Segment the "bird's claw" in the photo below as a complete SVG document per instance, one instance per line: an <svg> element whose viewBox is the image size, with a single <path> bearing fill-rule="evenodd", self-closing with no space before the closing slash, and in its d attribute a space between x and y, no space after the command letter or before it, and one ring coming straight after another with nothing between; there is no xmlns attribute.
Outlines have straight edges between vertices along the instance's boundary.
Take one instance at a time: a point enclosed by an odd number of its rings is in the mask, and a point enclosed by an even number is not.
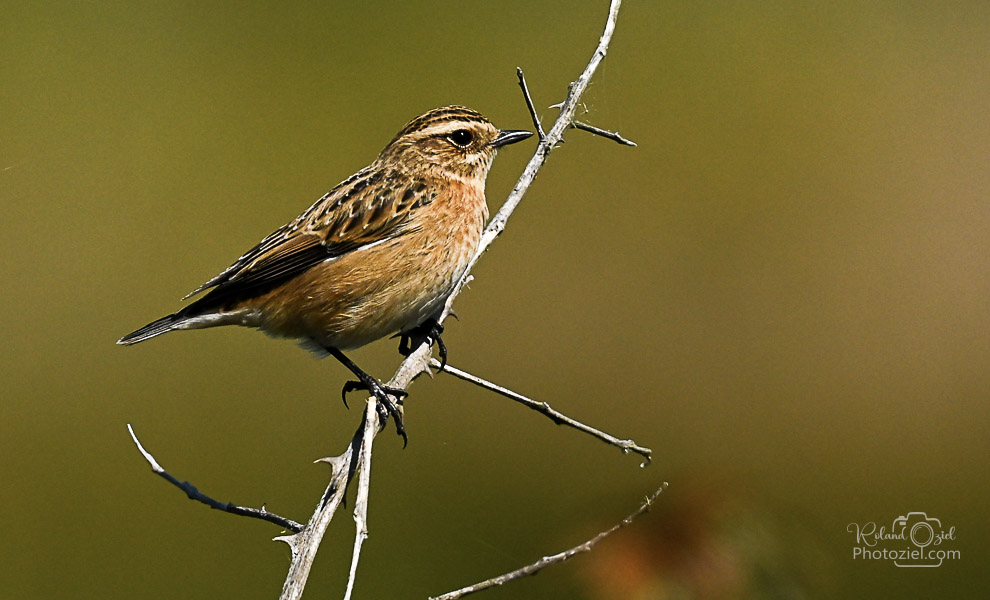
<svg viewBox="0 0 990 600"><path fill-rule="evenodd" d="M362 384L357 381L351 380L345 382L342 388L341 393L342 400L345 407L349 409L346 397L349 392L357 390L362 389Z"/></svg>
<svg viewBox="0 0 990 600"><path fill-rule="evenodd" d="M400 388L385 386L369 377L368 381L347 380L342 388L342 396L346 407L346 393L359 390L366 390L377 399L377 410L382 429L384 429L390 415L395 418L397 434L403 437L404 448L408 442L403 422L403 416L401 407L403 399L408 396L408 392Z"/></svg>
<svg viewBox="0 0 990 600"><path fill-rule="evenodd" d="M399 353L403 356L409 356L414 349L412 346L413 339L421 339L420 343L436 344L440 362L440 366L438 372L443 370L447 362L447 348L443 341L441 336L444 330L444 326L433 318L424 322L415 328L410 330L408 334L404 333L400 334Z"/></svg>

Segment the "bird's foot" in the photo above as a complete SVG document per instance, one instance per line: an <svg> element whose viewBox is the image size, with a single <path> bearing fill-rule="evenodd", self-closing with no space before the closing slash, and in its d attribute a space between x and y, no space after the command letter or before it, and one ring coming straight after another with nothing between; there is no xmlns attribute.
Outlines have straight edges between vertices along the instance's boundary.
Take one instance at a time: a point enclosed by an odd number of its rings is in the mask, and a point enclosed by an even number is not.
<svg viewBox="0 0 990 600"><path fill-rule="evenodd" d="M405 448L408 441L403 422L402 399L409 394L404 390L383 385L372 377L367 376L361 377L361 381L350 380L345 383L342 389L342 397L347 407L346 396L349 391L366 390L377 399L376 409L383 430L390 415L394 417L395 421L397 434L402 436Z"/></svg>
<svg viewBox="0 0 990 600"><path fill-rule="evenodd" d="M424 343L432 344L436 342L440 362L440 366L438 372L443 370L447 362L447 348L443 341L441 336L444 330L444 326L434 319L429 319L405 333L400 333L399 353L404 356L409 356L415 348Z"/></svg>

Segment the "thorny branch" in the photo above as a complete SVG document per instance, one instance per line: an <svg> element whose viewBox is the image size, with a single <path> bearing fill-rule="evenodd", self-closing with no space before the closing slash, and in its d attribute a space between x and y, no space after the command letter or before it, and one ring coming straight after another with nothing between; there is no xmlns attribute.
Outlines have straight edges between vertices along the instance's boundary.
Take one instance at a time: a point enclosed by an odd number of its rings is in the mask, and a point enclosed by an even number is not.
<svg viewBox="0 0 990 600"><path fill-rule="evenodd" d="M380 429L376 407L377 400L373 397L368 400L365 417L344 453L338 456L322 459L317 462L325 462L331 465L332 471L331 480L312 516L302 531L293 535L276 537L275 541L283 541L289 545L291 553L291 563L280 598L300 598L305 588L308 575L325 532L337 509L343 501L348 485L358 469L364 468L370 472L370 462L362 465L362 460L366 458L370 461L370 456L363 451L365 441L373 438ZM361 544L356 538L355 551L359 553ZM358 526L356 533L359 537L362 531ZM356 518L360 508L355 505ZM352 589L353 583L349 581L348 590Z"/></svg>
<svg viewBox="0 0 990 600"><path fill-rule="evenodd" d="M548 403L536 401L514 391L447 364L442 371L464 380L516 401L542 414L558 425L565 425L588 434L604 442L620 449L623 453L634 452L644 457L646 461L640 465L646 467L652 459L652 449L640 446L630 439L622 440L602 431L575 420L551 408ZM440 367L440 361L431 358L431 366Z"/></svg>
<svg viewBox="0 0 990 600"><path fill-rule="evenodd" d="M280 595L281 600L296 600L302 596L312 564L327 527L344 499L349 484L356 474L360 474L354 512L356 530L345 600L349 600L353 591L362 544L367 536L367 510L370 485L371 449L374 438L381 430L374 397L370 396L362 423L342 455L320 460L332 465L331 479L310 520L304 525L268 512L265 508L254 509L221 503L200 493L189 482L180 482L163 470L132 433L135 443L154 471L187 493L189 497L221 510L272 522L295 533L274 538L288 544L291 552L291 564ZM452 303L472 278L470 273L479 258L504 229L508 219L530 186L552 150L562 141L564 132L570 128L579 128L625 144L634 145L617 134L575 121L574 115L581 98L598 66L605 56L614 31L621 0L611 0L605 28L594 53L581 75L569 85L566 98L559 106L560 112L549 131L544 132L535 109L521 69L516 73L540 139L537 149L502 206L490 221L463 276L447 300L438 322L442 323L451 313ZM613 528L570 550L541 560L518 571L439 597L451 599L536 572L548 565L566 560L575 554L588 551L599 541L625 525L647 509L662 487L635 513ZM536 402L486 381L487 388L530 406L558 423L566 424L591 434L626 451L638 452L649 461L651 450L639 446L630 440L620 440L568 418L543 403ZM418 375L429 372L431 353L430 345L423 343L407 356L386 386L405 390Z"/></svg>
<svg viewBox="0 0 990 600"><path fill-rule="evenodd" d="M598 135L614 141L620 144L633 147L637 147L636 143L622 136L617 132L608 131L580 121L575 120L572 124L574 128Z"/></svg>
<svg viewBox="0 0 990 600"><path fill-rule="evenodd" d="M638 517L649 510L652 504L667 487L665 482L641 504L639 508L617 524L581 544L554 555L544 557L524 567L460 589L429 599L433 600L455 600L469 594L493 587L503 585L508 582L522 577L534 575L546 567L563 562L578 554L589 552L602 540L624 527L629 525Z"/></svg>
<svg viewBox="0 0 990 600"><path fill-rule="evenodd" d="M353 515L355 522L355 538L349 575L344 600L350 600L353 590L362 545L368 534L367 523L368 498L370 490L370 481L372 450L372 444L374 437L374 431L378 428L376 404L378 400L374 399L368 402L365 415L365 423L366 427L363 435L365 442L361 447L359 462L360 469L358 481L358 486Z"/></svg>
<svg viewBox="0 0 990 600"><path fill-rule="evenodd" d="M332 479L309 521L302 531L294 535L275 538L288 544L292 553L290 567L279 599L284 600L298 600L302 595L316 554L326 529L343 500L350 482L356 473L360 472L358 498L355 504L355 519L356 525L355 540L345 599L349 598L355 584L358 559L364 539L367 535L366 523L368 494L370 490L370 478L371 444L374 438L381 430L376 409L377 399L370 397L363 422L345 452L339 456L321 460L330 464L333 469ZM427 369L430 348L425 344L420 344L401 364L387 386L406 389L415 377Z"/></svg>
<svg viewBox="0 0 990 600"><path fill-rule="evenodd" d="M166 471L148 451L143 447L129 423L127 427L133 441L142 455L152 468L153 472L161 477L187 494L190 499L200 502L215 509L237 515L255 518L270 522L297 533L303 529L303 525L297 522L270 512L263 506L259 509L241 506L231 503L224 503L214 499L202 493L188 481L181 482Z"/></svg>

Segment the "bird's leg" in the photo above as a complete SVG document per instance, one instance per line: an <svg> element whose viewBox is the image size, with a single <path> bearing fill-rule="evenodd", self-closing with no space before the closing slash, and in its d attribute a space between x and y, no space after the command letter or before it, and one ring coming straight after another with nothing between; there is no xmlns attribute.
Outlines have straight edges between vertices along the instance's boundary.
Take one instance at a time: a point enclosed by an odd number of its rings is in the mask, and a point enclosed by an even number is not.
<svg viewBox="0 0 990 600"><path fill-rule="evenodd" d="M383 385L373 377L361 369L338 349L327 346L326 350L357 377L359 381L346 381L342 389L342 396L346 406L346 394L351 391L366 390L378 400L377 408L382 425L384 427L390 414L395 420L397 433L403 437L405 447L408 441L404 427L401 407L402 399L409 394L404 390ZM393 395L396 400L392 400Z"/></svg>
<svg viewBox="0 0 990 600"><path fill-rule="evenodd" d="M398 350L401 356L407 357L411 354L412 350L411 345L411 336L403 333L397 334L400 339Z"/></svg>
<svg viewBox="0 0 990 600"><path fill-rule="evenodd" d="M399 351L401 355L408 356L418 346L423 343L436 344L441 365L438 371L442 371L446 365L447 357L447 349L442 339L441 335L444 330L443 325L439 323L436 319L431 318L405 333L401 333L400 338Z"/></svg>

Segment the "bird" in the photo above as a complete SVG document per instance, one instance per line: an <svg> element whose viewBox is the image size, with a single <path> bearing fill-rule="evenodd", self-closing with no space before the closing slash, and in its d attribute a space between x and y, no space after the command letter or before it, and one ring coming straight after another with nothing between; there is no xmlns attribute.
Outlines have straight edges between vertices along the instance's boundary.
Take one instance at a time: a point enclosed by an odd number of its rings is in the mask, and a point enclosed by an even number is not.
<svg viewBox="0 0 990 600"><path fill-rule="evenodd" d="M488 213L484 184L498 148L528 139L533 133L525 130L500 130L478 111L462 106L448 106L430 110L408 122L369 165L346 178L293 220L271 233L230 265L182 299L202 295L178 311L154 321L117 340L118 345L133 345L172 331L232 325L256 328L272 336L294 339L311 351L338 359L358 380L345 382L341 396L361 388L376 397L383 428L389 415L394 417L397 433L407 440L400 407L406 391L386 386L360 368L343 353L396 333L400 337L399 352L411 353L411 342L437 344L442 364L447 360L438 319L446 301L467 268L479 244Z"/></svg>

